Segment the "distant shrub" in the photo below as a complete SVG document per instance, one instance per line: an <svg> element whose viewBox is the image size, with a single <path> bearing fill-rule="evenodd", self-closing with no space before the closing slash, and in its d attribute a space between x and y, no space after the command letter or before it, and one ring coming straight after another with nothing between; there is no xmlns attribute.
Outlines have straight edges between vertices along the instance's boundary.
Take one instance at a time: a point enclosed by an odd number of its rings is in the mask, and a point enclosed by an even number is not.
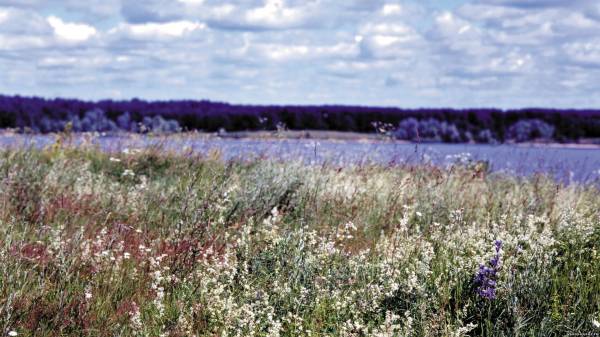
<svg viewBox="0 0 600 337"><path fill-rule="evenodd" d="M427 119L419 122L418 130L420 138L426 140L440 141L441 139L439 134L441 129L440 122L434 119Z"/></svg>
<svg viewBox="0 0 600 337"><path fill-rule="evenodd" d="M462 141L461 135L456 125L441 121L432 118L420 121L414 118L407 118L401 122L393 133L394 138L414 141L418 140L433 141L456 142Z"/></svg>
<svg viewBox="0 0 600 337"><path fill-rule="evenodd" d="M469 143L474 141L474 137L472 133L473 132L467 131L463 134L462 140L463 138L463 141Z"/></svg>
<svg viewBox="0 0 600 337"><path fill-rule="evenodd" d="M409 140L416 140L419 134L419 123L417 119L413 118L407 118L399 123L398 127L393 133L394 137L398 139Z"/></svg>
<svg viewBox="0 0 600 337"><path fill-rule="evenodd" d="M441 122L441 137L444 142L457 143L462 141L463 140L459 131L455 124L449 124L445 122Z"/></svg>
<svg viewBox="0 0 600 337"><path fill-rule="evenodd" d="M173 133L180 132L181 128L176 120L167 120L158 115L153 117L144 117L142 123L146 130L155 133Z"/></svg>
<svg viewBox="0 0 600 337"><path fill-rule="evenodd" d="M555 130L554 126L551 125L539 119L529 119L527 120L521 120L511 126L508 130L508 138L514 140L518 142L522 142L531 140L536 139L552 139Z"/></svg>
<svg viewBox="0 0 600 337"><path fill-rule="evenodd" d="M96 108L86 112L83 118L79 118L79 116L73 117L70 121L73 126L73 131L80 132L113 132L118 130L117 124L106 116L105 112L101 109ZM52 130L53 131L62 131L63 128Z"/></svg>
<svg viewBox="0 0 600 337"><path fill-rule="evenodd" d="M494 144L498 143L497 139L496 138L492 132L488 129L483 129L485 130L482 130L478 133L476 138L477 142L481 143Z"/></svg>
<svg viewBox="0 0 600 337"><path fill-rule="evenodd" d="M133 128L132 127L136 125L132 120L129 112L125 112L119 116L116 121L119 128L119 129L129 131L135 131L131 129Z"/></svg>
<svg viewBox="0 0 600 337"><path fill-rule="evenodd" d="M64 130L68 123L70 123L72 131L79 132L115 132L119 131L136 132L171 133L180 132L181 128L178 122L172 119L166 119L161 116L155 116L151 117L147 116L143 118L141 123L136 122L131 116L130 112L125 112L117 117L115 122L109 118L103 109L96 108L86 111L82 119L79 115L72 115L68 120L54 119L44 116L32 127L33 131L46 133L51 132L59 132Z"/></svg>
<svg viewBox="0 0 600 337"><path fill-rule="evenodd" d="M59 130L63 130L66 124L66 122L64 121L51 119L47 117L43 117L36 126L32 127L33 130L39 132L47 133L48 132L53 132Z"/></svg>

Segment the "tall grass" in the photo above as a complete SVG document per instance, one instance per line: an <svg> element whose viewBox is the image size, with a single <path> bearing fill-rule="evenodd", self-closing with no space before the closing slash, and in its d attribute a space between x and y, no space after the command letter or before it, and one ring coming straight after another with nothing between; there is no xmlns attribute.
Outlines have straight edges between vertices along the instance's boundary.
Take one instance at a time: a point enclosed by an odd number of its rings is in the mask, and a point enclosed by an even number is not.
<svg viewBox="0 0 600 337"><path fill-rule="evenodd" d="M363 166L359 167L308 166L271 161L225 162L215 155L200 157L174 155L156 149L109 154L90 148L53 147L42 150L13 150L0 152L0 333L24 336L556 336L572 333L600 333L600 193L596 187L576 185L564 186L542 176L525 179L487 173L477 168L458 165L446 170L426 166L404 167ZM498 254L499 261L486 276L495 296L482 296L476 275Z"/></svg>

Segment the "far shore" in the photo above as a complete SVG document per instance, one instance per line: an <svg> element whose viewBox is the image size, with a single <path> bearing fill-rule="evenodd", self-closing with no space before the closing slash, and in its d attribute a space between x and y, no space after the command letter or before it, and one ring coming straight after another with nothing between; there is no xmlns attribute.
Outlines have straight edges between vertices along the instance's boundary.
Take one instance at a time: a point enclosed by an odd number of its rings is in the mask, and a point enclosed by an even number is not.
<svg viewBox="0 0 600 337"><path fill-rule="evenodd" d="M402 144L478 144L480 143L450 143L426 141L420 142L414 142L410 141L393 139L383 134L335 131L311 130L288 130L284 131L251 131L233 132L215 133L210 135L213 137L235 139L305 139L328 140L351 141L380 142L392 142ZM502 143L497 145L530 146L568 148L600 149L600 139L584 139L577 143L562 143L542 140L522 143L510 142Z"/></svg>

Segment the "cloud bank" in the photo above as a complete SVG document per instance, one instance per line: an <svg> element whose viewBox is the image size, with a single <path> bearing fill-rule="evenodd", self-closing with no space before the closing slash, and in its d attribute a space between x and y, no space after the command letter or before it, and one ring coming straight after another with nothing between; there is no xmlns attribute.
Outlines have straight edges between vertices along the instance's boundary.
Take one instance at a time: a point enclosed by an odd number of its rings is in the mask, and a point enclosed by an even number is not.
<svg viewBox="0 0 600 337"><path fill-rule="evenodd" d="M600 4L583 0L474 0L442 5L449 1L331 0L265 0L227 1L205 0L152 0L140 2L132 0L80 1L0 0L0 93L76 97L88 99L142 97L151 99L202 98L244 103L341 104L450 107L491 106L506 108L527 106L580 107L600 107L600 97L594 93L600 81Z"/></svg>

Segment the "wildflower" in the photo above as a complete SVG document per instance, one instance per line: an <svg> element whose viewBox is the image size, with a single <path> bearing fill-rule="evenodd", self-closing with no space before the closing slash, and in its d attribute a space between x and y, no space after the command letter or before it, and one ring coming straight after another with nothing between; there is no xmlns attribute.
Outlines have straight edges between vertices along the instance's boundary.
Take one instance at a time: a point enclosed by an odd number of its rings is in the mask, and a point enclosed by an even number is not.
<svg viewBox="0 0 600 337"><path fill-rule="evenodd" d="M352 230L353 231L357 230L357 228L355 224L351 221L347 222L344 226L345 230L350 231Z"/></svg>
<svg viewBox="0 0 600 337"><path fill-rule="evenodd" d="M133 328L138 330L142 328L141 314L140 311L139 306L134 302L132 302L132 307L129 313L130 318L130 322Z"/></svg>
<svg viewBox="0 0 600 337"><path fill-rule="evenodd" d="M112 162L121 162L121 159L113 157L111 157L108 159Z"/></svg>
<svg viewBox="0 0 600 337"><path fill-rule="evenodd" d="M13 336L13 337L18 335L19 334L15 331L13 330L9 332L8 331L8 336Z"/></svg>
<svg viewBox="0 0 600 337"><path fill-rule="evenodd" d="M472 323L468 323L467 325L459 328L458 329L453 335L454 336L460 337L461 336L467 336L470 331L474 330L477 326L476 324Z"/></svg>
<svg viewBox="0 0 600 337"><path fill-rule="evenodd" d="M600 328L600 322L596 321L598 320L592 319L592 325L596 328Z"/></svg>
<svg viewBox="0 0 600 337"><path fill-rule="evenodd" d="M480 297L491 300L496 299L497 273L498 273L501 261L500 256L500 252L502 245L502 241L497 239L494 243L496 253L489 262L489 266L481 265L480 266L474 281L477 286L477 292Z"/></svg>
<svg viewBox="0 0 600 337"><path fill-rule="evenodd" d="M132 170L128 169L126 169L122 174L123 177L134 177L135 175L135 174Z"/></svg>

